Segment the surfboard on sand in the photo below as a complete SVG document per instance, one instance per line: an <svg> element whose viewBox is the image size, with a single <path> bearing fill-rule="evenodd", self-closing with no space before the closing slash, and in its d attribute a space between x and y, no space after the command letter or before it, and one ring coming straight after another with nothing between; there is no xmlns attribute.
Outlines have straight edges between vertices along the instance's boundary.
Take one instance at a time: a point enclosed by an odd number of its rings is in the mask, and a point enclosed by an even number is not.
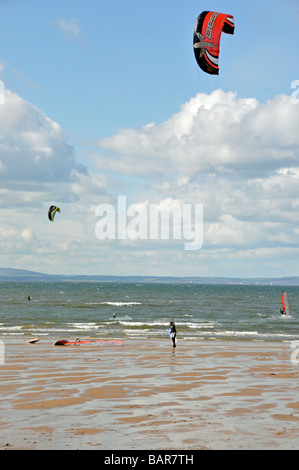
<svg viewBox="0 0 299 470"><path fill-rule="evenodd" d="M82 340L78 339L75 341L70 341L64 339L60 340L59 340L54 343L55 346L66 346L71 345L78 346L82 344L117 344L119 345L124 344L124 341L120 340L108 339L110 340Z"/></svg>
<svg viewBox="0 0 299 470"><path fill-rule="evenodd" d="M40 340L37 338L35 338L33 339L28 340L25 342L33 344L34 343L36 343Z"/></svg>

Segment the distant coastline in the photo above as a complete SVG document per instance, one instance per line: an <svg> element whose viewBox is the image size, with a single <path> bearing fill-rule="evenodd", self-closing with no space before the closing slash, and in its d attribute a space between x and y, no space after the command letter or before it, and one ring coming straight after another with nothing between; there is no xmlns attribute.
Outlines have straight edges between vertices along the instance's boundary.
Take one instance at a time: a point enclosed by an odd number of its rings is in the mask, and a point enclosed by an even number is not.
<svg viewBox="0 0 299 470"><path fill-rule="evenodd" d="M78 275L56 274L46 274L27 270L8 268L0 268L0 282L69 282L73 281L82 282L107 282L130 283L140 282L145 283L158 283L205 284L230 285L234 284L241 285L264 285L299 286L299 276L295 276L276 278L236 278L214 277L199 277L153 276L128 276L106 275Z"/></svg>

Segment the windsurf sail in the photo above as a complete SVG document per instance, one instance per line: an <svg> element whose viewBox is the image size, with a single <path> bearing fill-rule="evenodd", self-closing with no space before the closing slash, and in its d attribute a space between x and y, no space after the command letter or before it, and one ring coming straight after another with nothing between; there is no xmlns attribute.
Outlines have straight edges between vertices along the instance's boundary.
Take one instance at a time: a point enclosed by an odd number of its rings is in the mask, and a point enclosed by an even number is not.
<svg viewBox="0 0 299 470"><path fill-rule="evenodd" d="M283 310L287 316L288 314L289 316L290 311L289 313L289 308L288 299L286 291L283 291L282 294L282 302Z"/></svg>

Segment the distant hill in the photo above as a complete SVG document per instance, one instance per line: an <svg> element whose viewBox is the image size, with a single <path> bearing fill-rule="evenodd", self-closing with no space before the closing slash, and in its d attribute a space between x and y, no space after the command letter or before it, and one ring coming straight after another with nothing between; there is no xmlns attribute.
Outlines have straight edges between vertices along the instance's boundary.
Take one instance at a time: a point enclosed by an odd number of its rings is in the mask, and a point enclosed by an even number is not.
<svg viewBox="0 0 299 470"><path fill-rule="evenodd" d="M125 276L91 275L54 275L24 270L8 268L0 268L0 282L64 282L68 281L95 282L118 282L127 283L131 282L154 283L173 283L216 284L228 285L231 284L256 285L266 285L299 286L299 276L276 278L233 278L211 277L195 277L139 276Z"/></svg>

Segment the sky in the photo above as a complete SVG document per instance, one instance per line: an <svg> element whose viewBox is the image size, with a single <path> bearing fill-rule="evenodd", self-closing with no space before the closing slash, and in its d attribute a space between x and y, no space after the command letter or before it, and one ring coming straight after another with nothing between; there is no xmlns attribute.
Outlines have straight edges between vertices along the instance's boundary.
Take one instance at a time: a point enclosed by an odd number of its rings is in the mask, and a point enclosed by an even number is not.
<svg viewBox="0 0 299 470"><path fill-rule="evenodd" d="M205 4L191 0L170 0L142 2L136 0L105 2L98 0L0 0L0 266L57 274L239 277L277 277L298 275L299 247L299 4L297 0L210 1ZM234 15L235 35L221 34L219 76L206 75L198 66L194 56L192 39L196 18L205 9ZM61 208L53 223L48 220L48 207L53 204ZM162 214L169 213L168 233L162 235ZM185 248L193 237L201 241L190 250ZM161 220L153 218L153 207L160 211Z"/></svg>

